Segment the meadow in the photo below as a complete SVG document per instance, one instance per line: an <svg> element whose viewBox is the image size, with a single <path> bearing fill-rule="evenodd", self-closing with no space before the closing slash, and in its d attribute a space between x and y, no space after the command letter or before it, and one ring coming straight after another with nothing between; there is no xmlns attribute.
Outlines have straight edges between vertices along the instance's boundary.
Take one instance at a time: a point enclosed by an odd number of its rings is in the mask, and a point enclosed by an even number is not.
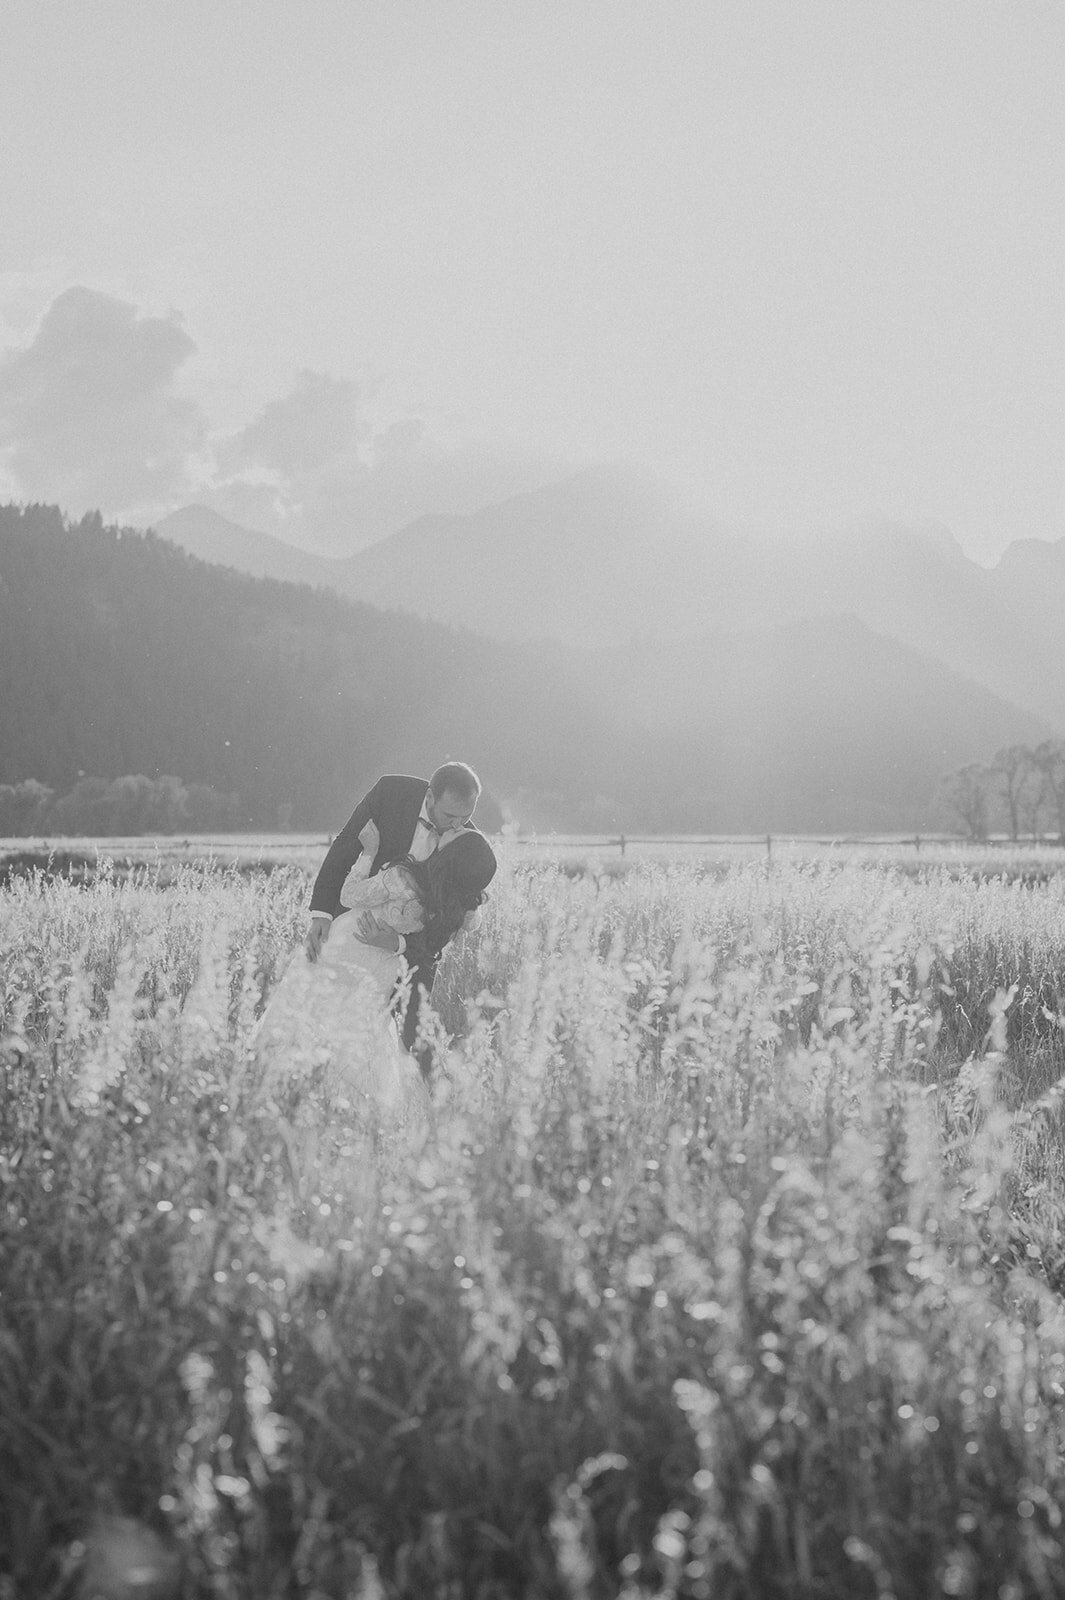
<svg viewBox="0 0 1065 1600"><path fill-rule="evenodd" d="M507 850L482 926L448 953L436 985L434 1134L416 1153L381 1126L336 1065L315 1055L265 1073L248 1047L256 1017L303 930L311 863L187 860L115 870L104 857L78 882L30 867L0 888L0 1596L154 1595L452 1600L920 1600L936 1594L1015 1600L1065 1593L1065 1159L1065 877L1054 853L698 853L580 851ZM158 1535L159 1570L121 1578L122 1529Z"/></svg>

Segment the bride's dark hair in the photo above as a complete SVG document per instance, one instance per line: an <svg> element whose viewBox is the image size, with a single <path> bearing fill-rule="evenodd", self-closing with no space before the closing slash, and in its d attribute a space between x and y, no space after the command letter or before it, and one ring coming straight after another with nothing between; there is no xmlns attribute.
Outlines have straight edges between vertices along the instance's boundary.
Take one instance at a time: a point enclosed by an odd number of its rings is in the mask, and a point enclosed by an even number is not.
<svg viewBox="0 0 1065 1600"><path fill-rule="evenodd" d="M467 914L484 903L486 889L496 870L495 856L483 835L471 829L464 831L452 842L437 850L424 861L416 861L407 856L400 864L412 880L426 915L423 937L430 947L440 950L461 926Z"/></svg>

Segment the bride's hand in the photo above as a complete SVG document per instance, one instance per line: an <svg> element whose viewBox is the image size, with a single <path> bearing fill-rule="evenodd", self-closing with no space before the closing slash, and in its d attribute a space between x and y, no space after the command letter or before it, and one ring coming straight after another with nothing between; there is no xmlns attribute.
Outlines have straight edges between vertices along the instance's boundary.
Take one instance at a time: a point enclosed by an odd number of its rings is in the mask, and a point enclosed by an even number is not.
<svg viewBox="0 0 1065 1600"><path fill-rule="evenodd" d="M371 912L364 911L358 915L356 923L359 937L361 941L395 954L400 948L400 936L392 929L381 924Z"/></svg>

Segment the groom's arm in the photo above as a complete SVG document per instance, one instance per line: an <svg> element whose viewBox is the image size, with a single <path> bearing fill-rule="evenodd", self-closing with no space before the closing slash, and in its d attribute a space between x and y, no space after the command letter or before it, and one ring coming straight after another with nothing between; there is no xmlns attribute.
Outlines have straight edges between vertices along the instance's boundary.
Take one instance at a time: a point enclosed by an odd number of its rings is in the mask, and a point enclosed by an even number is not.
<svg viewBox="0 0 1065 1600"><path fill-rule="evenodd" d="M360 835L369 822L378 822L380 779L356 807L351 816L334 839L322 863L312 891L311 910L313 917L331 920L341 911L340 891L351 868L362 853L363 847Z"/></svg>

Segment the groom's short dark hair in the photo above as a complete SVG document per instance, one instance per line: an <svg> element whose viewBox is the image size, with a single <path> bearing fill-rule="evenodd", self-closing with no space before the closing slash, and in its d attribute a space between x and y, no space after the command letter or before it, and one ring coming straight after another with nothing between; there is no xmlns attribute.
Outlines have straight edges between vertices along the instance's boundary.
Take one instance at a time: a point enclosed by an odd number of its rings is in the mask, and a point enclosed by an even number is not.
<svg viewBox="0 0 1065 1600"><path fill-rule="evenodd" d="M459 762L451 762L438 767L429 781L429 786L436 800L445 793L453 793L474 803L480 794L481 786L479 778L469 765Z"/></svg>

